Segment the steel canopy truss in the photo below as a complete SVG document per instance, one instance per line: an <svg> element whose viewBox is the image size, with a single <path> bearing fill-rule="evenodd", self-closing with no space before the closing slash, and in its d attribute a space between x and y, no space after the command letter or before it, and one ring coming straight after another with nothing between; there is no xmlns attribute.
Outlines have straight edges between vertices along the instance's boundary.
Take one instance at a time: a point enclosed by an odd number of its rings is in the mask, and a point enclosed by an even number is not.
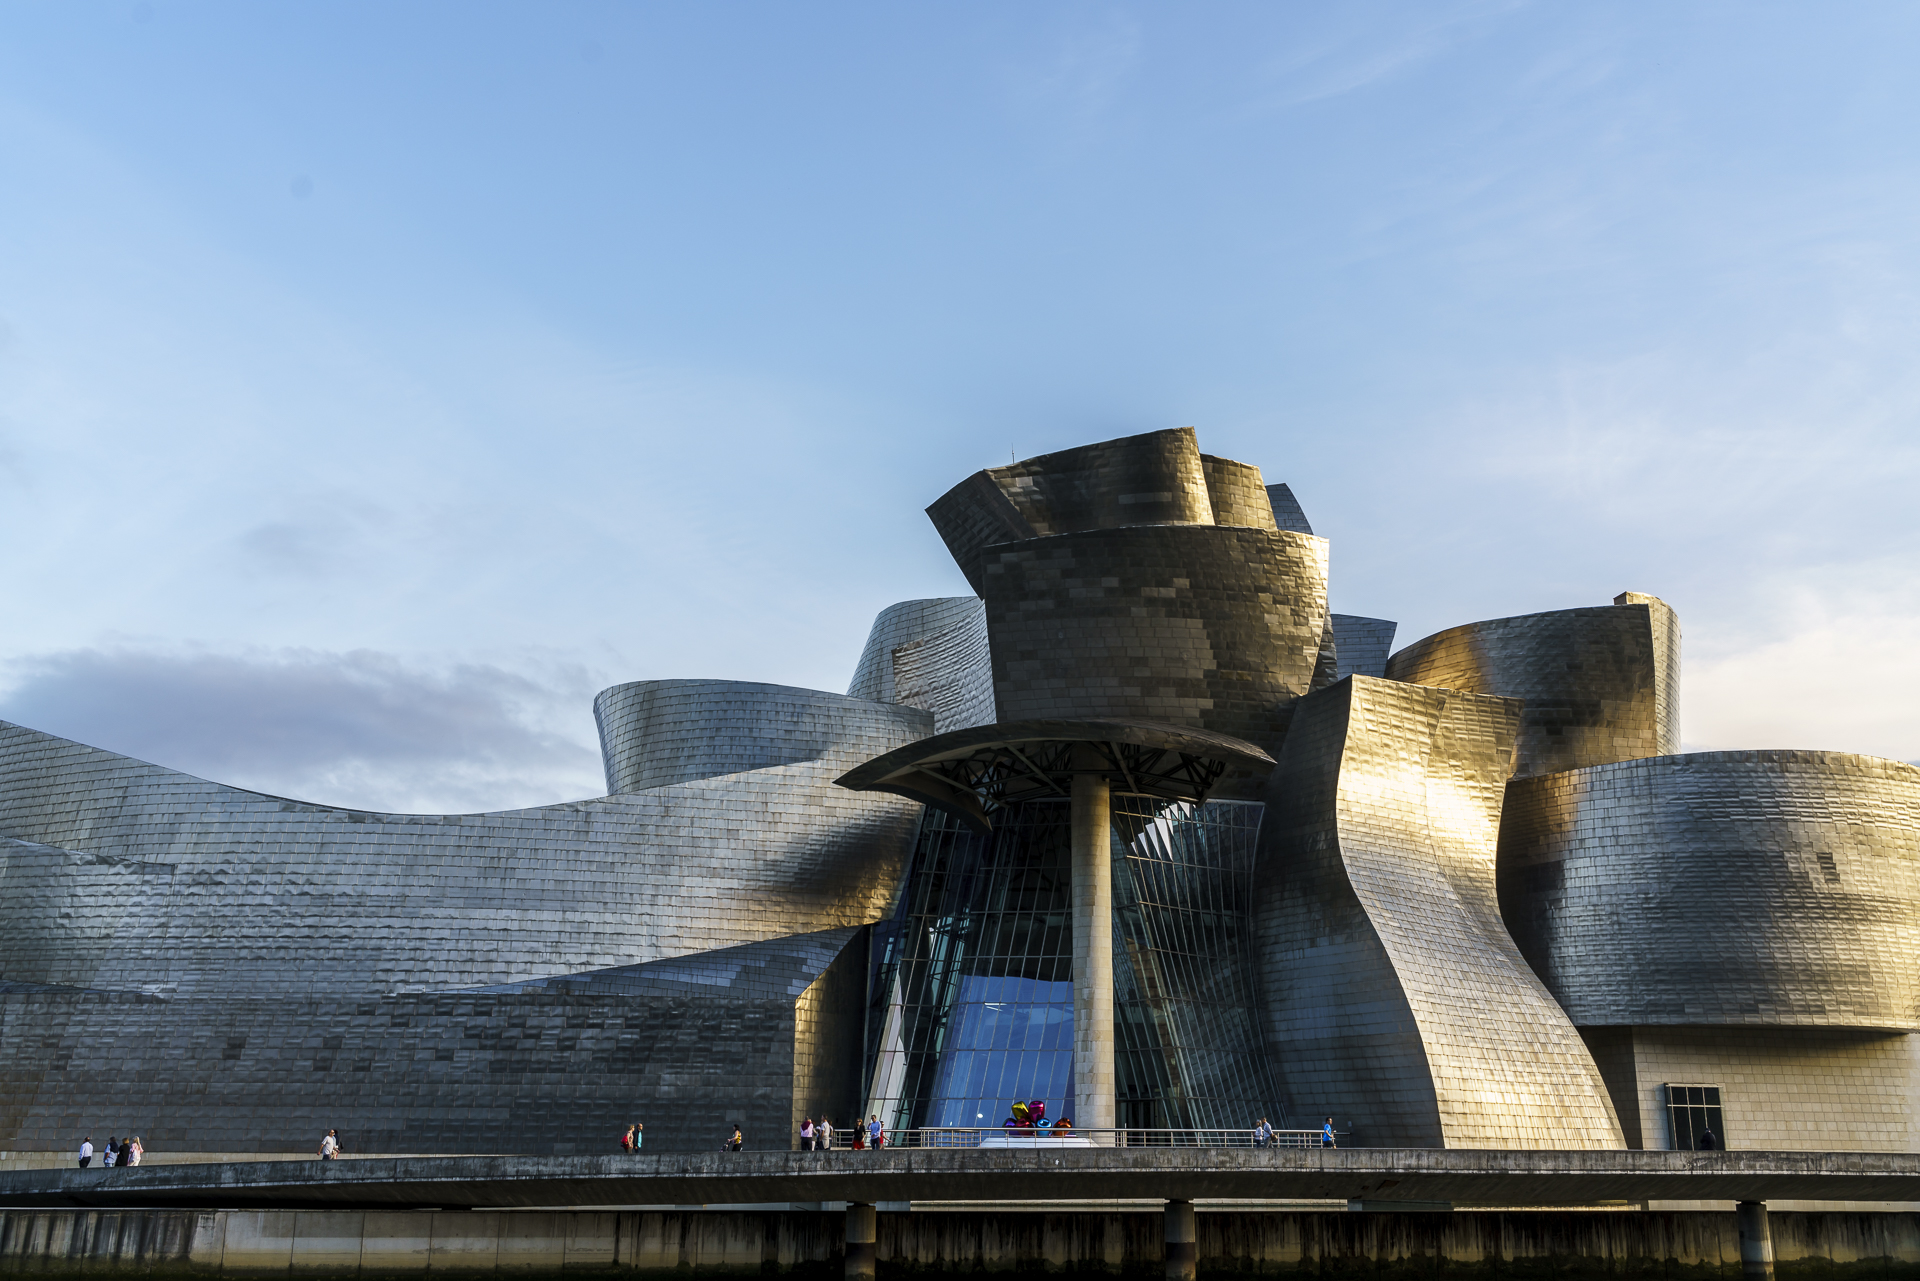
<svg viewBox="0 0 1920 1281"><path fill-rule="evenodd" d="M1262 776L1272 768L1272 759L1254 744L1208 731L1138 722L1089 720L1010 722L961 730L925 739L877 758L839 778L839 785L855 790L877 790L905 796L953 813L979 832L990 831L994 812L1022 801L1068 797L1075 775L1103 775L1120 791L1201 804L1229 775L1240 781Z"/></svg>

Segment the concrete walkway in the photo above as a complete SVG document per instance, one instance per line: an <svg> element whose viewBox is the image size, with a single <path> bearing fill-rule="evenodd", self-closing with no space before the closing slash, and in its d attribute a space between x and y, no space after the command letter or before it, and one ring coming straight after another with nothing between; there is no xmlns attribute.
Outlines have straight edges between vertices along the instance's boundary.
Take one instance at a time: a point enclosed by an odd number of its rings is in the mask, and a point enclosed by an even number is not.
<svg viewBox="0 0 1920 1281"><path fill-rule="evenodd" d="M1458 1205L1588 1205L1603 1201L1722 1200L1920 1201L1920 1154L1603 1151L1453 1151L1433 1149L1249 1150L1144 1149L1043 1151L1014 1149L552 1157L478 1156L147 1166L129 1169L35 1170L0 1173L0 1207L497 1208L892 1201L1257 1198L1451 1203Z"/></svg>

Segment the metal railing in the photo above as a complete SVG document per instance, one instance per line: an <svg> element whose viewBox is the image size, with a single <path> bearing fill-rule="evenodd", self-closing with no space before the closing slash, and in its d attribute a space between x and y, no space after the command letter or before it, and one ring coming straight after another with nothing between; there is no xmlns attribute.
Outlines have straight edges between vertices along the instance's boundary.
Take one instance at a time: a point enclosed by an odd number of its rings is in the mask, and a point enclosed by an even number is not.
<svg viewBox="0 0 1920 1281"><path fill-rule="evenodd" d="M1125 1128L1107 1129L1008 1127L975 1128L941 1127L890 1131L885 1134L886 1148L1000 1148L1131 1147L1192 1148L1316 1148L1325 1145L1321 1130L1274 1130L1264 1143L1257 1140L1253 1129L1191 1129ZM848 1147L836 1134L835 1149ZM1335 1131L1336 1143L1346 1135Z"/></svg>

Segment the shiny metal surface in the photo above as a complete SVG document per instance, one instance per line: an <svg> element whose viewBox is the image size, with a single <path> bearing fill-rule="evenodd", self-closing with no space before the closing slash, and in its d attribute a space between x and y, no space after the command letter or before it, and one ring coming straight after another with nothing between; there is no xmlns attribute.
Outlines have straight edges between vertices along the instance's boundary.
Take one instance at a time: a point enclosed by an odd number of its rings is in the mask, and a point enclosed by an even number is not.
<svg viewBox="0 0 1920 1281"><path fill-rule="evenodd" d="M1256 913L1271 1051L1294 1119L1332 1115L1364 1144L1578 1149L1624 1146L1603 1081L1572 1025L1522 958L1501 922L1495 892L1495 850L1503 790L1521 709L1515 701L1355 676L1301 702L1272 783Z"/></svg>
<svg viewBox="0 0 1920 1281"><path fill-rule="evenodd" d="M936 734L995 722L988 636L983 602L973 596L906 601L887 607L876 617L847 693L851 697L918 707L933 713Z"/></svg>
<svg viewBox="0 0 1920 1281"><path fill-rule="evenodd" d="M1283 733L1289 706L1311 688L1328 622L1326 603L1327 546L1324 540L1284 531L1205 525L1164 525L1071 533L989 548L980 556L998 710L1004 720L1093 717L1192 725L1245 739L1273 751Z"/></svg>
<svg viewBox="0 0 1920 1281"><path fill-rule="evenodd" d="M581 1150L605 1143L610 1114L646 1109L650 1143L704 1149L729 1118L784 1135L796 1094L805 1099L837 1052L795 1013L850 945L847 931L886 915L908 854L919 807L831 786L847 767L931 731L927 711L778 687L685 681L634 688L604 704L611 714L645 708L676 749L649 753L637 720L609 714L613 757L656 775L684 753L692 778L574 803L481 815L376 815L249 793L9 724L0 733L0 1146L66 1148L74 1128L107 1119L174 1150L249 1151L304 1147L332 1125L363 1150ZM769 710L786 760L723 774L769 746L754 709ZM618 980L604 972L699 954L712 964ZM779 735L804 722L815 736L796 749ZM764 958L711 956L749 944Z"/></svg>
<svg viewBox="0 0 1920 1281"><path fill-rule="evenodd" d="M1501 908L1517 943L1574 1022L1584 1025L1737 1025L1908 1029L1920 1022L1920 769L1893 761L1831 752L1751 751L1656 757L1518 780L1508 789L1499 850Z"/></svg>
<svg viewBox="0 0 1920 1281"><path fill-rule="evenodd" d="M1614 605L1547 612L1467 624L1422 639L1390 656L1384 674L1391 679L1469 692L1524 699L1526 706L1516 746L1516 778L1677 752L1680 627L1671 608L1655 597L1623 592Z"/></svg>

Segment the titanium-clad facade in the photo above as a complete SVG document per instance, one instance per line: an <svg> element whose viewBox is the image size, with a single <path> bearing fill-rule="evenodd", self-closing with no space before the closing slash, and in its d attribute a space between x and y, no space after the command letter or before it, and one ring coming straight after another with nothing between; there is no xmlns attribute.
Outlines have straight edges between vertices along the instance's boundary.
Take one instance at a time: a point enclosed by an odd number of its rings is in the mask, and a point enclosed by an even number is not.
<svg viewBox="0 0 1920 1281"><path fill-rule="evenodd" d="M1751 751L1659 756L1516 781L1509 790L1500 836L1500 884L1503 911L1520 948L1575 1022L1584 1025L1696 1024L1910 1029L1920 1024L1920 769L1896 762L1832 752Z"/></svg>
<svg viewBox="0 0 1920 1281"><path fill-rule="evenodd" d="M917 824L916 808L887 796L858 796L829 785L846 767L931 731L928 712L782 687L674 681L613 691L601 704L613 779L631 763L637 789L578 803L485 815L373 815L245 792L8 724L0 728L0 1144L66 1148L74 1128L106 1115L165 1150L302 1150L331 1125L365 1151L602 1151L616 1111L640 1109L655 1147L706 1149L729 1123L784 1137L795 1102L835 1091L851 1107L858 1048L843 1027L864 1001L835 968L887 911ZM624 732L649 715L690 754L683 781L658 782L676 754L631 749ZM702 980L698 966L663 972L647 965L758 945L762 960L725 960L742 980ZM805 723L818 732L799 749L775 734L780 763L750 763L768 744L755 727ZM732 746L686 728L704 702L714 724L733 724L745 736ZM818 1027L821 1001L838 1007L833 1030Z"/></svg>
<svg viewBox="0 0 1920 1281"><path fill-rule="evenodd" d="M1256 907L1268 1039L1293 1115L1351 1117L1366 1145L1458 1147L1605 1148L1624 1145L1603 1081L1574 1028L1518 952L1502 923L1496 898L1495 859L1502 798L1522 709L1518 702L1354 675L1301 703L1270 789L1268 862Z"/></svg>
<svg viewBox="0 0 1920 1281"><path fill-rule="evenodd" d="M936 733L994 723L996 719L985 606L976 596L905 601L884 609L875 620L847 692L850 697L922 708L933 714Z"/></svg>
<svg viewBox="0 0 1920 1281"><path fill-rule="evenodd" d="M1393 622L1328 611L1328 553L1289 486L1201 450L1186 427L1098 443L975 473L927 508L975 595L900 602L876 618L846 695L725 680L648 680L612 686L594 701L609 794L566 804L479 815L375 815L248 792L0 723L0 1148L68 1149L81 1132L138 1131L157 1151L306 1151L331 1126L358 1152L603 1152L636 1119L651 1150L707 1150L737 1123L756 1148L791 1146L801 1118L879 1113L887 1125L999 1125L1014 1098L1094 1111L1127 1129L1335 1124L1363 1145L1594 1148L1692 1143L1709 1103L1728 1147L1915 1149L1913 1029L1920 1007L1920 769L1836 752L1677 754L1680 629L1655 596L1456 626L1391 654Z"/></svg>
<svg viewBox="0 0 1920 1281"><path fill-rule="evenodd" d="M1833 752L1748 751L1654 757L1517 780L1509 788L1499 844L1502 909L1522 951L1592 1046L1632 1146L1671 1147L1661 1089L1670 1082L1710 1081L1725 1098L1725 1146L1908 1151L1913 1145L1911 1029L1920 1023L1920 769L1896 762Z"/></svg>
<svg viewBox="0 0 1920 1281"><path fill-rule="evenodd" d="M1624 592L1613 605L1548 612L1470 624L1437 633L1399 651L1389 659L1384 675L1399 681L1518 698L1526 703L1517 749L1516 778L1676 752L1679 748L1678 705L1680 630L1671 608L1653 596Z"/></svg>

